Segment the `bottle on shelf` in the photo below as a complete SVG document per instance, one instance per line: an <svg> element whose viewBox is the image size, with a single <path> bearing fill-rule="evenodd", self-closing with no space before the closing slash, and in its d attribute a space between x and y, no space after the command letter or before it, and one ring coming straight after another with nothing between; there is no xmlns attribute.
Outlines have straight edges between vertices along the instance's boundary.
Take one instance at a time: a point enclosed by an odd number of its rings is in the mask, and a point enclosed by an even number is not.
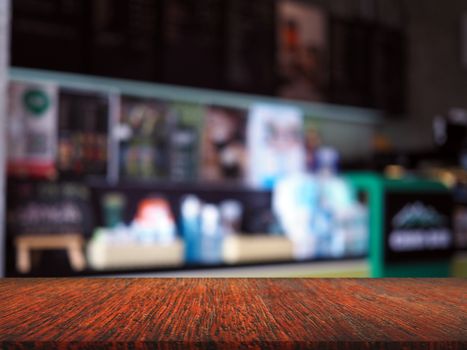
<svg viewBox="0 0 467 350"><path fill-rule="evenodd" d="M181 209L181 228L183 237L185 244L185 260L187 264L197 264L201 259L201 248L200 244L201 238L201 220L200 222L201 208L202 204L198 197L189 194L182 202Z"/></svg>
<svg viewBox="0 0 467 350"><path fill-rule="evenodd" d="M201 215L201 263L206 264L219 264L222 260L222 242L223 236L220 224L220 215L219 210L214 204L206 204L202 206Z"/></svg>

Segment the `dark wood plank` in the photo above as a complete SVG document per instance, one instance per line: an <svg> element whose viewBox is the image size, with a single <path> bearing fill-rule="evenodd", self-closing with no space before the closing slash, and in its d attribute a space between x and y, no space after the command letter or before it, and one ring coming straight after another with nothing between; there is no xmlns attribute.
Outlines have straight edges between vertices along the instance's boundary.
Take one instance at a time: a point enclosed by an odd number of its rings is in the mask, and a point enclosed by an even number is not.
<svg viewBox="0 0 467 350"><path fill-rule="evenodd" d="M87 349L96 347L110 349L236 349L241 348L290 349L313 348L334 349L374 348L389 349L467 349L467 279L326 279L322 280L310 279L5 279L0 282L0 348L34 348Z"/></svg>

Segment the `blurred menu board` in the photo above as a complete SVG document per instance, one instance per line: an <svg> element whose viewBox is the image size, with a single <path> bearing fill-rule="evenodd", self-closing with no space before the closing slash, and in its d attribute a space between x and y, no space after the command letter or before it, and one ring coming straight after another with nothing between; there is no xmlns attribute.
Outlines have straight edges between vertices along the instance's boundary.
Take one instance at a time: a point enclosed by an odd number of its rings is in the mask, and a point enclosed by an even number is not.
<svg viewBox="0 0 467 350"><path fill-rule="evenodd" d="M361 20L352 20L336 17L330 19L330 85L329 97L330 101L341 104L356 105L383 109L397 115L403 112L406 106L405 95L406 58L405 39L403 33L399 30L387 28L369 21Z"/></svg>
<svg viewBox="0 0 467 350"><path fill-rule="evenodd" d="M13 65L18 66L77 72L81 72L84 68L85 34L84 28L86 19L85 6L86 2L81 0L13 0L12 5L13 11L11 48Z"/></svg>
<svg viewBox="0 0 467 350"><path fill-rule="evenodd" d="M363 106L373 106L375 102L372 92L372 81L371 70L373 66L371 61L372 49L372 32L376 29L368 22L337 17L332 17L329 24L330 30L330 97L331 101L336 103ZM380 80L378 83L383 84Z"/></svg>
<svg viewBox="0 0 467 350"><path fill-rule="evenodd" d="M228 0L226 14L226 63L225 74L227 88L235 90L253 93L270 94L274 93L275 77L275 61L274 57L275 49L275 13L276 8L274 0L253 1L243 0Z"/></svg>
<svg viewBox="0 0 467 350"><path fill-rule="evenodd" d="M16 0L12 2L13 12L12 39L12 62L14 66L27 67L119 77L136 79L157 80L158 60L157 36L159 32L158 7L159 1L145 0L128 0L124 1L102 0Z"/></svg>
<svg viewBox="0 0 467 350"><path fill-rule="evenodd" d="M385 28L380 26L372 31L372 54L371 58L372 68L372 84L371 88L374 94L374 105L378 108L391 112L396 115L403 113L406 107L406 65L406 41L403 34L400 30Z"/></svg>
<svg viewBox="0 0 467 350"><path fill-rule="evenodd" d="M92 2L91 8L92 16L91 51L90 64L90 73L115 76L134 79L153 80L158 79L158 60L159 54L157 46L158 42L159 23L158 14L158 1L150 0L134 0L126 1L101 0Z"/></svg>
<svg viewBox="0 0 467 350"><path fill-rule="evenodd" d="M164 0L162 4L162 43L163 57L162 68L163 74L162 79L165 83L196 86L208 88L221 88L223 71L223 15L224 1L218 0Z"/></svg>
<svg viewBox="0 0 467 350"><path fill-rule="evenodd" d="M9 236L43 234L55 234L78 233L86 234L90 233L93 225L92 214L89 203L90 195L88 188L80 184L71 182L28 181L18 180L11 180L7 189L7 228Z"/></svg>

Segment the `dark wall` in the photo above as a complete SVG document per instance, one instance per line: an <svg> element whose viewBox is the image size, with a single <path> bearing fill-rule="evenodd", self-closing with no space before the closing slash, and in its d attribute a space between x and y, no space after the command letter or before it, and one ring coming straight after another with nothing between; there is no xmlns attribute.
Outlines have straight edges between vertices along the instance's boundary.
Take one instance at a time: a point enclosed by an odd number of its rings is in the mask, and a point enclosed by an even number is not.
<svg viewBox="0 0 467 350"><path fill-rule="evenodd" d="M461 64L461 32L460 28L462 15L467 14L467 0L452 0L441 3L435 0L405 0L404 4L407 19L408 63L407 119L399 122L388 122L384 130L395 142L396 148L415 150L422 150L432 147L432 119L437 115L446 115L450 108L460 108L467 109L467 68Z"/></svg>

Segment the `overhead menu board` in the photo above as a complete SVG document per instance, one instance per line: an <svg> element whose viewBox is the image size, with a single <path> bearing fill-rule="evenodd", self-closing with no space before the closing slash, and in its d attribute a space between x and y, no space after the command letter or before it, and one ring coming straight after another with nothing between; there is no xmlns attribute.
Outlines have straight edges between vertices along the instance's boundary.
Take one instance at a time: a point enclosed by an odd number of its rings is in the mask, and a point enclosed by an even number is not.
<svg viewBox="0 0 467 350"><path fill-rule="evenodd" d="M13 10L11 52L14 65L28 67L76 72L82 72L84 67L85 37L85 1L79 0L16 0L12 2Z"/></svg>
<svg viewBox="0 0 467 350"><path fill-rule="evenodd" d="M406 106L406 83L405 79L407 70L406 59L406 40L403 34L399 30L386 28L380 26L372 32L372 55L370 61L372 64L372 84L371 89L373 92L374 106L381 109L391 112L396 115L402 114ZM384 84L379 83L384 81Z"/></svg>
<svg viewBox="0 0 467 350"><path fill-rule="evenodd" d="M371 84L371 33L375 28L366 22L337 17L332 17L329 22L330 40L330 98L333 102L338 103L361 106L374 104L374 99L372 95Z"/></svg>
<svg viewBox="0 0 467 350"><path fill-rule="evenodd" d="M92 40L89 44L91 55L89 62L90 73L94 74L115 76L134 79L155 80L159 78L158 71L159 67L158 36L159 31L158 2L151 0L137 0L123 1L101 0L91 2L92 30L89 36Z"/></svg>
<svg viewBox="0 0 467 350"><path fill-rule="evenodd" d="M146 80L157 80L158 61L157 36L159 32L158 1L144 0L113 1L109 0L93 1L89 0L18 0L13 3L12 48L12 59L15 66L36 68Z"/></svg>
<svg viewBox="0 0 467 350"><path fill-rule="evenodd" d="M320 101L379 108L400 114L405 106L405 39L402 31L372 20L342 17L327 11L324 2L321 7L301 0L37 0L16 0L12 2L13 12L12 41L12 64L17 67L34 68L196 87L274 96L305 101Z"/></svg>
<svg viewBox="0 0 467 350"><path fill-rule="evenodd" d="M162 4L162 26L163 30L162 37L163 60L162 65L163 81L172 84L179 84L212 88L222 88L222 80L223 58L222 52L223 42L223 11L224 1L214 0L164 0Z"/></svg>
<svg viewBox="0 0 467 350"><path fill-rule="evenodd" d="M273 88L275 84L275 27L276 5L274 0L253 1L243 0L228 0L226 14L226 37L225 44L226 64L225 71L226 87L229 89L253 93L270 94L274 93Z"/></svg>
<svg viewBox="0 0 467 350"><path fill-rule="evenodd" d="M329 22L330 40L330 86L328 99L335 103L377 108L391 112L395 115L402 113L407 105L405 100L406 92L406 59L405 38L400 30L387 28L370 21L332 17Z"/></svg>

